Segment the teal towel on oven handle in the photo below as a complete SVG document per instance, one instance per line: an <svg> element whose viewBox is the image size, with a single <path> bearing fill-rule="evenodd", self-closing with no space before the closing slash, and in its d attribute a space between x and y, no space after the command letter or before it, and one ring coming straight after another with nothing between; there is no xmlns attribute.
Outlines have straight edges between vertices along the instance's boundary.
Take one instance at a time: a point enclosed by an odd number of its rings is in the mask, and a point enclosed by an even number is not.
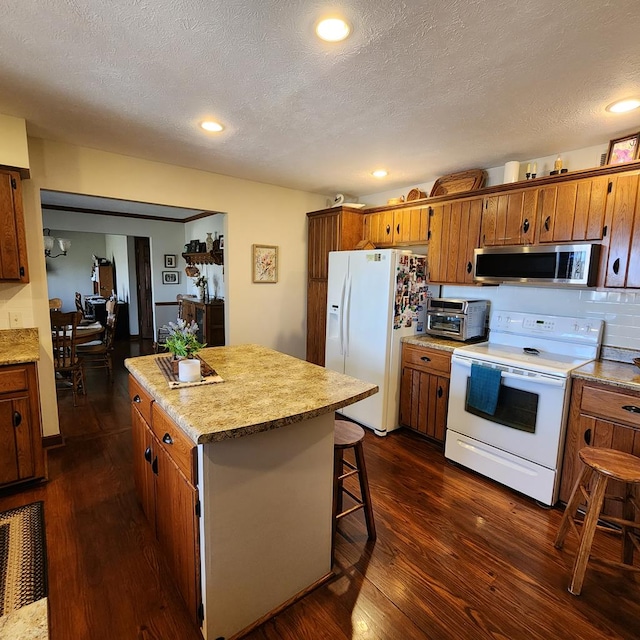
<svg viewBox="0 0 640 640"><path fill-rule="evenodd" d="M490 415L494 415L496 410L501 381L501 372L500 370L473 363L471 366L470 380L468 392L467 404L480 411Z"/></svg>

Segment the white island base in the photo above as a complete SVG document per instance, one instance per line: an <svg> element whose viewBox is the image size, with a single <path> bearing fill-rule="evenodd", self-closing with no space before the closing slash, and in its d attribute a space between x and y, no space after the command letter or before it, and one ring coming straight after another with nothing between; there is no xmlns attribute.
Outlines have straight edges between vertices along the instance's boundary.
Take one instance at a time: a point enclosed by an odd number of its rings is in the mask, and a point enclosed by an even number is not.
<svg viewBox="0 0 640 640"><path fill-rule="evenodd" d="M206 640L231 639L277 612L281 607L329 577L331 572L332 488L334 413L327 413L292 425L243 437L198 445L198 486L201 504L200 537L202 592L204 610L203 635Z"/></svg>

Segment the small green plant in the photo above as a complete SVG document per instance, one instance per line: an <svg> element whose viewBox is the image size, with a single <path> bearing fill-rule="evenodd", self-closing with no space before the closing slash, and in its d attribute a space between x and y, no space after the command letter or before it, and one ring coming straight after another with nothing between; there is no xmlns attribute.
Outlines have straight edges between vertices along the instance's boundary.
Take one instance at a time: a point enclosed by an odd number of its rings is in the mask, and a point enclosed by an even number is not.
<svg viewBox="0 0 640 640"><path fill-rule="evenodd" d="M190 358L206 345L198 341L196 335L199 326L192 320L189 324L183 319L178 318L177 323L170 322L162 328L170 332L166 340L165 344L168 350L175 356Z"/></svg>

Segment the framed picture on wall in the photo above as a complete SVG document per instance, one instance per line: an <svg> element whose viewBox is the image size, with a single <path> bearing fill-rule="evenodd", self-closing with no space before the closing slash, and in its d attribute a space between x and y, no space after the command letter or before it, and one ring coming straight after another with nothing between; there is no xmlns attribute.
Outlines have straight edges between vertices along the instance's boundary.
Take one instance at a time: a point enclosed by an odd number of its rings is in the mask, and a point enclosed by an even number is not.
<svg viewBox="0 0 640 640"><path fill-rule="evenodd" d="M276 246L254 244L252 247L252 274L254 283L276 283L278 276L278 247Z"/></svg>
<svg viewBox="0 0 640 640"><path fill-rule="evenodd" d="M172 269L176 268L176 255L172 254L164 254L164 267L167 268Z"/></svg>
<svg viewBox="0 0 640 640"><path fill-rule="evenodd" d="M180 275L180 271L162 271L162 284L179 284Z"/></svg>
<svg viewBox="0 0 640 640"><path fill-rule="evenodd" d="M640 133L637 133L616 139L610 141L606 164L621 164L634 161L638 159L640 137Z"/></svg>

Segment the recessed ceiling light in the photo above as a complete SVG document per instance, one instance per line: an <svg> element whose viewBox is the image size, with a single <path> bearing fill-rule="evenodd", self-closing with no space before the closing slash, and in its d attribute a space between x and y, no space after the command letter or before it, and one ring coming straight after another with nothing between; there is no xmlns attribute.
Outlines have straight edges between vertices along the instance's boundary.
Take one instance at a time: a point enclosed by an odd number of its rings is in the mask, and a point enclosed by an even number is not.
<svg viewBox="0 0 640 640"><path fill-rule="evenodd" d="M383 178L387 176L388 174L387 170L382 169L378 169L378 170L373 171L371 175L377 178Z"/></svg>
<svg viewBox="0 0 640 640"><path fill-rule="evenodd" d="M350 32L350 27L347 22L339 18L327 18L319 22L316 27L316 34L322 39L329 42L337 42L346 39Z"/></svg>
<svg viewBox="0 0 640 640"><path fill-rule="evenodd" d="M606 107L606 110L613 113L623 113L634 110L640 106L640 99L636 98L631 98L614 102Z"/></svg>
<svg viewBox="0 0 640 640"><path fill-rule="evenodd" d="M214 121L204 121L199 125L205 130L211 132L221 132L224 128L222 125Z"/></svg>

